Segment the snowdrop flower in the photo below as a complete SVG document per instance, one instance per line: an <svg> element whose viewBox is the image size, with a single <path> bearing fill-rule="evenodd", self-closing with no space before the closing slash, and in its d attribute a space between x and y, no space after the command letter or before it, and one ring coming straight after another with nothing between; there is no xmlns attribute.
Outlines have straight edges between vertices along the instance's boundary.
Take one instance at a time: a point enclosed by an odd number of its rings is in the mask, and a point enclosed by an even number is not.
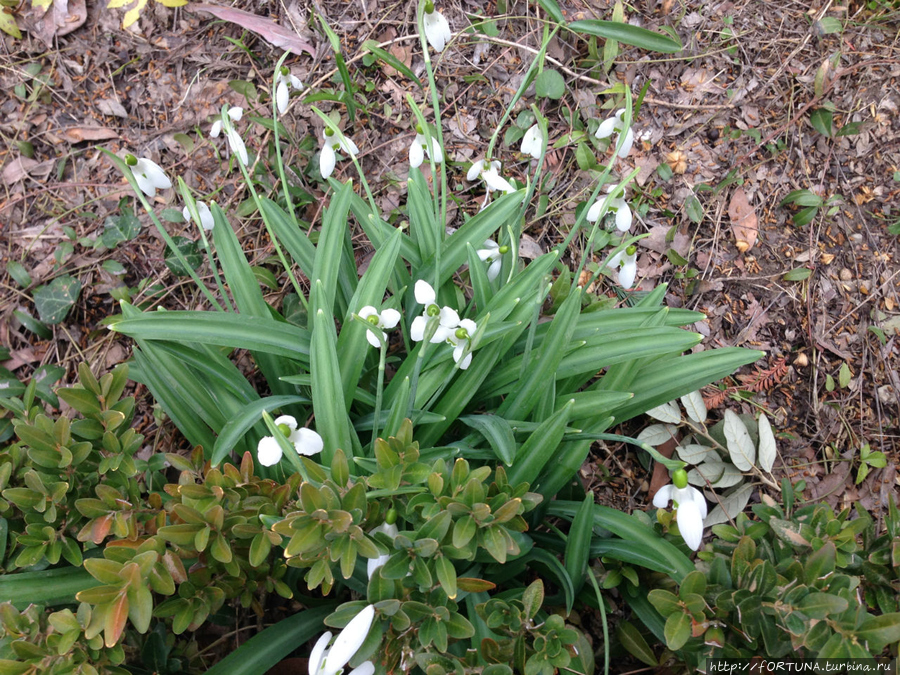
<svg viewBox="0 0 900 675"><path fill-rule="evenodd" d="M662 487L654 496L653 505L659 508L665 508L671 500L677 509L676 516L679 531L687 546L695 551L699 549L702 540L703 522L707 515L707 505L703 494L695 488L688 486L687 472L682 468L673 473L672 477L673 483Z"/></svg>
<svg viewBox="0 0 900 675"><path fill-rule="evenodd" d="M383 328L391 329L397 326L401 317L399 311L389 308L384 310L380 313L372 306L365 306L359 311L358 316L367 321L377 328ZM366 338L371 345L377 348L381 346L376 336L370 330L366 330ZM382 331L383 340L387 341L388 337L387 333Z"/></svg>
<svg viewBox="0 0 900 675"><path fill-rule="evenodd" d="M400 533L397 527L394 523L385 522L370 531L370 536L380 532L385 534L392 540ZM375 571L386 563L390 557L390 553L380 555L376 558L368 559L367 564L367 574L370 579ZM390 520L390 511L389 518Z"/></svg>
<svg viewBox="0 0 900 675"><path fill-rule="evenodd" d="M501 256L509 251L509 246L500 246L492 240L487 240L481 249L476 252L481 261L490 263L487 273L488 280L492 281L498 277L500 273L502 264Z"/></svg>
<svg viewBox="0 0 900 675"><path fill-rule="evenodd" d="M214 220L210 210L206 203L202 201L195 201L197 213L200 219L199 224L204 230L209 231L214 228ZM191 220L191 215L187 206L185 206L182 211L183 216L187 221Z"/></svg>
<svg viewBox="0 0 900 675"><path fill-rule="evenodd" d="M625 112L624 108L617 110L614 116L602 122L595 133L595 137L599 139L609 138L615 131L619 134L625 133L625 139L618 153L619 158L624 158L628 156L633 145L634 139L634 134L631 128L625 129L624 122L622 118ZM615 144L618 145L618 137Z"/></svg>
<svg viewBox="0 0 900 675"><path fill-rule="evenodd" d="M425 35L430 45L438 52L442 52L445 46L452 38L452 33L447 20L440 12L436 11L432 0L426 0L423 21Z"/></svg>
<svg viewBox="0 0 900 675"><path fill-rule="evenodd" d="M418 280L415 285L414 290L416 301L424 307L423 315L415 318L410 328L410 336L413 341L423 341L429 320L433 317L439 317L439 326L430 340L431 343L440 343L446 341L460 322L457 312L451 308L447 307L440 308L436 303L436 295L434 290L426 281Z"/></svg>
<svg viewBox="0 0 900 675"><path fill-rule="evenodd" d="M327 648L333 634L329 631L324 633L315 644L309 658L309 675L335 675L342 672L344 667L352 658L363 644L375 618L375 609L373 605L368 605L357 614L338 635L331 647ZM352 671L351 675L371 675L374 671L374 665L368 661Z"/></svg>
<svg viewBox="0 0 900 675"><path fill-rule="evenodd" d="M301 80L292 74L286 66L282 66L276 78L276 103L279 114L284 114L289 104L290 92L291 88L299 90L303 88Z"/></svg>
<svg viewBox="0 0 900 675"><path fill-rule="evenodd" d="M608 210L615 214L615 221L617 230L624 232L629 231L633 221L633 216L629 206L622 195L609 201L608 206ZM602 214L602 209L605 198L600 198L591 206L587 214L586 219L590 222L596 222ZM614 188L611 185L606 188L607 193L611 192Z"/></svg>
<svg viewBox="0 0 900 675"><path fill-rule="evenodd" d="M236 155L245 167L249 164L246 147L240 135L233 126L226 131L226 136L231 152Z"/></svg>
<svg viewBox="0 0 900 675"><path fill-rule="evenodd" d="M539 125L535 124L527 130L522 140L521 147L521 152L525 154L529 154L536 159L540 159L544 141Z"/></svg>
<svg viewBox="0 0 900 675"><path fill-rule="evenodd" d="M480 177L485 183L489 191L495 191L500 190L510 194L516 190L508 181L500 176L501 162L494 160L488 165L484 159L474 162L467 173L467 180L473 181Z"/></svg>
<svg viewBox="0 0 900 675"><path fill-rule="evenodd" d="M299 428L295 417L284 415L275 419L274 422L281 432L294 447L299 455L310 456L320 453L324 447L324 442L320 435L314 431L307 428ZM272 466L280 461L283 453L277 439L273 436L266 436L259 440L257 451L259 463L265 466Z"/></svg>
<svg viewBox="0 0 900 675"><path fill-rule="evenodd" d="M441 147L436 137L432 135L431 140L431 150L428 150L427 140L426 136L422 133L421 128L417 124L416 128L417 134L409 150L409 160L411 167L418 168L424 161L426 151L429 158L432 158L437 165L443 161L443 155Z"/></svg>
<svg viewBox="0 0 900 675"><path fill-rule="evenodd" d="M140 189L149 197L155 197L157 189L164 190L172 187L171 181L160 167L154 162L148 159L144 158L139 159L128 153L125 157L126 164L130 167L133 175Z"/></svg>
<svg viewBox="0 0 900 675"><path fill-rule="evenodd" d="M358 154L359 150L355 143L348 137L339 132L336 133L331 129L327 127L323 131L323 144L320 153L320 162L319 160L320 173L323 179L327 179L332 174L337 160L335 150L339 149L350 155L354 156Z"/></svg>
<svg viewBox="0 0 900 675"><path fill-rule="evenodd" d="M458 326L447 338L448 343L454 346L453 355L454 361L459 365L460 369L464 370L468 368L472 360L472 354L471 352L463 356L465 350L470 344L472 335L476 332L477 326L474 321L467 319L463 319Z"/></svg>
<svg viewBox="0 0 900 675"><path fill-rule="evenodd" d="M626 289L630 289L634 283L637 272L637 267L636 262L637 258L636 251L636 246L632 245L612 257L607 265L610 267L619 267L619 272L618 276L620 285Z"/></svg>
<svg viewBox="0 0 900 675"><path fill-rule="evenodd" d="M241 120L243 113L243 109L240 107L232 107L228 109L227 113L231 120L236 122ZM210 137L216 138L220 135L223 128L223 124L221 119L217 119L213 124L210 130Z"/></svg>

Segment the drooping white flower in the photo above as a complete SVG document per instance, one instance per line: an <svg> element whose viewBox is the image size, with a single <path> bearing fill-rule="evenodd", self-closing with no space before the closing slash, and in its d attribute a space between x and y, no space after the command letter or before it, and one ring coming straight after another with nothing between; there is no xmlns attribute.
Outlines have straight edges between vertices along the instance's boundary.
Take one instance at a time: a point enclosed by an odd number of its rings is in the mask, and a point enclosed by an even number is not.
<svg viewBox="0 0 900 675"><path fill-rule="evenodd" d="M383 310L379 313L373 306L365 306L359 311L358 316L369 322L375 327L385 329L391 329L397 326L401 317L399 311L389 308ZM367 330L366 337L369 343L376 348L381 346L376 336L371 331ZM382 331L383 339L387 342L388 336L386 332Z"/></svg>
<svg viewBox="0 0 900 675"><path fill-rule="evenodd" d="M282 415L275 419L274 423L294 447L298 455L310 456L320 453L324 447L323 438L316 432L307 428L298 428L298 423L294 417L287 415ZM280 461L283 454L278 440L272 436L267 436L260 439L257 449L259 462L264 466L272 466Z"/></svg>
<svg viewBox="0 0 900 675"><path fill-rule="evenodd" d="M536 159L540 158L544 142L544 138L539 126L535 124L527 130L522 140L521 147L521 152L530 155Z"/></svg>
<svg viewBox="0 0 900 675"><path fill-rule="evenodd" d="M233 154L238 157L245 167L249 164L248 154L244 143L240 135L232 125L226 132L226 137L230 149Z"/></svg>
<svg viewBox="0 0 900 675"><path fill-rule="evenodd" d="M447 342L454 346L453 355L454 361L459 365L460 369L464 370L468 368L472 360L473 355L471 352L464 355L466 348L470 345L472 336L474 335L477 329L476 323L469 319L464 319L459 322L458 327L448 336Z"/></svg>
<svg viewBox="0 0 900 675"><path fill-rule="evenodd" d="M636 247L632 245L612 257L607 265L610 267L619 267L619 272L618 276L620 285L626 289L630 289L634 283L637 272L637 267L636 263L637 259Z"/></svg>
<svg viewBox="0 0 900 675"><path fill-rule="evenodd" d="M148 197L155 197L157 189L164 190L172 187L172 183L163 170L154 161L144 158L135 159L132 155L127 155L126 160L139 187Z"/></svg>
<svg viewBox="0 0 900 675"><path fill-rule="evenodd" d="M230 107L227 112L228 116L235 122L241 120L243 113L243 109L240 107ZM217 138L221 133L223 126L221 119L217 119L213 123L210 130L210 137Z"/></svg>
<svg viewBox="0 0 900 675"><path fill-rule="evenodd" d="M276 78L276 103L279 114L284 114L289 104L291 88L299 90L303 88L303 84L300 79L293 75L286 66L282 66Z"/></svg>
<svg viewBox="0 0 900 675"><path fill-rule="evenodd" d="M452 33L448 22L444 16L434 8L434 3L430 0L426 0L424 15L423 20L425 35L430 45L438 52L442 52L445 46L452 38Z"/></svg>
<svg viewBox="0 0 900 675"><path fill-rule="evenodd" d="M199 225L205 230L209 231L214 228L214 220L209 207L204 201L197 201L195 202L198 215L200 219ZM184 206L182 213L186 221L187 220L191 220L191 216L188 207Z"/></svg>
<svg viewBox="0 0 900 675"><path fill-rule="evenodd" d="M378 557L367 560L367 574L370 579L375 571L389 560L390 554L380 554ZM399 530L395 524L389 524L385 522L370 531L370 536L380 532L385 534L392 540L399 534Z"/></svg>
<svg viewBox="0 0 900 675"><path fill-rule="evenodd" d="M323 130L322 138L323 144L320 153L320 173L323 179L327 179L334 170L336 162L336 150L341 150L349 155L355 156L359 153L359 149L351 139L340 132L335 132L326 126Z"/></svg>
<svg viewBox="0 0 900 675"><path fill-rule="evenodd" d="M682 469L673 472L673 483L662 487L654 496L653 505L658 508L665 508L671 500L677 509L676 516L679 531L686 544L694 551L698 550L702 542L703 522L707 515L707 505L703 494L695 488L688 485L686 472Z"/></svg>
<svg viewBox="0 0 900 675"><path fill-rule="evenodd" d="M633 221L633 216L629 206L623 196L619 196L609 201L607 209L615 214L615 220L617 231L625 232L629 231ZM596 222L603 214L603 204L606 198L599 198L590 208L585 218L590 222ZM613 186L610 185L605 188L607 193L612 192Z"/></svg>
<svg viewBox="0 0 900 675"><path fill-rule="evenodd" d="M502 263L502 255L509 247L500 247L497 243L492 240L488 240L483 244L483 248L476 252L481 261L490 263L487 272L488 280L493 281L500 274Z"/></svg>
<svg viewBox="0 0 900 675"><path fill-rule="evenodd" d="M474 162L467 173L467 180L473 181L480 177L485 183L489 191L495 191L499 190L508 193L514 192L516 188L500 175L501 163L495 159L488 165L484 159Z"/></svg>
<svg viewBox="0 0 900 675"><path fill-rule="evenodd" d="M410 336L413 341L423 341L429 320L433 317L439 317L439 325L430 340L431 343L440 343L446 341L451 333L460 323L458 313L450 307L439 307L436 303L436 294L433 288L426 281L420 280L415 283L414 291L417 302L424 306L423 314L415 318L410 328Z"/></svg>
<svg viewBox="0 0 900 675"><path fill-rule="evenodd" d="M409 159L411 167L418 168L424 161L426 153L437 165L443 161L443 153L440 144L435 136L431 136L431 150L428 150L427 136L419 131L417 126L417 134L409 150Z"/></svg>
<svg viewBox="0 0 900 675"><path fill-rule="evenodd" d="M626 129L622 118L625 112L624 108L617 110L614 116L602 122L595 133L595 137L599 139L608 138L614 133L620 134L625 133L625 138L621 148L619 149L618 154L619 158L624 158L628 156L633 145L634 139L634 133L630 127ZM618 145L618 137L615 144Z"/></svg>
<svg viewBox="0 0 900 675"><path fill-rule="evenodd" d="M349 662L363 644L374 621L375 615L375 609L373 605L368 605L356 615L339 634L329 649L328 645L333 635L330 631L325 632L315 644L309 658L309 675L335 675L343 670L344 666ZM352 671L358 675L371 675L375 667L368 661Z"/></svg>

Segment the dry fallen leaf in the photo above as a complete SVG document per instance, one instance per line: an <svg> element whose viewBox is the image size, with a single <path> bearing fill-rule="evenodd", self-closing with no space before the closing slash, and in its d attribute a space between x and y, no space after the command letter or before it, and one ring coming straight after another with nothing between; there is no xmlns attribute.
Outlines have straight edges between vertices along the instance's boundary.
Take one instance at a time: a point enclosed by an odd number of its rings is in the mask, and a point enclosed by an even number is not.
<svg viewBox="0 0 900 675"><path fill-rule="evenodd" d="M118 134L114 130L104 127L69 127L61 131L63 137L70 143L77 143L85 141L105 140L119 138Z"/></svg>
<svg viewBox="0 0 900 675"><path fill-rule="evenodd" d="M32 169L38 166L38 162L30 158L20 156L15 159L4 167L0 176L5 185L10 185L24 179Z"/></svg>
<svg viewBox="0 0 900 675"><path fill-rule="evenodd" d="M295 32L276 23L272 20L251 13L236 9L207 4L189 5L185 6L188 9L205 11L222 20L236 24L263 37L269 43L299 56L305 51L315 58L315 50L313 46L299 37Z"/></svg>
<svg viewBox="0 0 900 675"><path fill-rule="evenodd" d="M53 46L54 37L60 37L68 34L80 27L86 22L87 14L85 0L51 0L45 3L33 3L31 8L25 14L23 22L27 30L43 41L47 46Z"/></svg>
<svg viewBox="0 0 900 675"><path fill-rule="evenodd" d="M758 220L753 207L749 202L746 194L742 188L738 188L734 193L728 207L728 212L736 242L736 246L741 253L751 250L756 241L758 232Z"/></svg>

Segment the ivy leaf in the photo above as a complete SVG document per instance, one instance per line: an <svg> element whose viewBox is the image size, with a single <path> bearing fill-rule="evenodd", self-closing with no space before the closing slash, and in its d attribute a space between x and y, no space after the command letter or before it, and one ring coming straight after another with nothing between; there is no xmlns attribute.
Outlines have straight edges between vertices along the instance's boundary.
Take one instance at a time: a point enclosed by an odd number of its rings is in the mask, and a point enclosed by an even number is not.
<svg viewBox="0 0 900 675"><path fill-rule="evenodd" d="M104 230L100 237L100 241L102 245L109 249L115 248L119 243L132 240L141 232L141 224L137 217L132 213L127 212L117 216L108 216L104 222Z"/></svg>
<svg viewBox="0 0 900 675"><path fill-rule="evenodd" d="M68 275L55 278L49 285L42 286L34 290L34 301L41 320L45 323L52 324L58 324L64 319L76 301L81 289L81 281Z"/></svg>
<svg viewBox="0 0 900 675"><path fill-rule="evenodd" d="M175 244L193 270L196 270L202 263L203 257L196 242L184 237L176 236L171 238ZM179 276L188 276L189 272L175 254L170 247L167 247L165 255L165 264L174 275Z"/></svg>

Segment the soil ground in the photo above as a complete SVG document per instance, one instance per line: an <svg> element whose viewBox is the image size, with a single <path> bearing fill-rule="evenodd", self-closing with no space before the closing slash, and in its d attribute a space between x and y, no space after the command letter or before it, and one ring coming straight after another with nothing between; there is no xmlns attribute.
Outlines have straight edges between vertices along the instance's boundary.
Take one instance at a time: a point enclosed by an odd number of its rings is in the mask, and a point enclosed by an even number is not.
<svg viewBox="0 0 900 675"><path fill-rule="evenodd" d="M801 2L663 0L628 5L626 20L646 28L674 27L686 49L666 57L622 45L608 75L585 40L563 31L550 43L548 64L565 76L566 96L538 103L551 124L546 207L528 214L526 257L557 243L594 184L565 139L574 125L611 116L612 96L601 93L617 82L646 93L635 124L636 148L616 167L619 174L642 169L629 195L637 219L633 231L652 234L640 244L639 288L668 282L667 305L704 311L705 346L747 346L766 351L765 359L704 394L713 412L766 410L780 441L775 476L807 480L807 496L841 507L859 504L877 516L898 491L900 450L900 267L897 248L900 217L900 11L886 0ZM194 4L174 10L152 1L128 30L121 28L123 12L72 1L56 24L23 4L16 16L31 28L20 41L4 36L0 85L8 95L0 105L0 258L0 344L11 352L3 365L24 381L42 364L63 364L69 382L82 359L101 371L129 358L130 342L107 332L100 321L117 311L116 289L128 285L132 301L173 308L198 308L203 298L164 264L164 245L141 211L141 234L110 248L92 246L109 222L134 206L129 187L98 148L151 158L233 214L248 197L236 171L229 171L224 146L208 138L210 120L225 102L268 117L269 98L243 95L266 90L281 49L230 21L219 21ZM346 127L362 150L361 160L385 214L404 202L407 149L413 136L406 94L428 108L420 90L394 69L363 59L363 42L373 40L420 76L424 73L411 3L377 0L274 3L238 0L235 8L273 19L309 47L287 59L292 72L312 87L342 89L331 51L313 17L317 9L338 34L356 86L359 116ZM462 211L476 212L483 193L464 178L469 163L478 158L540 45L545 14L536 3L453 0L440 5L456 36L436 61L454 202L447 226L459 225ZM626 508L645 508L648 476L623 448L600 448L584 471L602 501ZM298 144L285 161L299 170L299 186L311 196L300 217L315 225L324 191L305 169L314 159L322 123L296 98L282 121ZM65 273L80 280L82 291L74 308L46 339L27 329L15 310L35 316L34 290ZM170 425L156 422L149 393L139 388L143 431L152 445L184 445ZM257 221L233 219L252 264L264 265L272 251ZM807 224L793 224L798 208L779 204L793 190L808 190L826 202ZM610 19L613 2L560 1L567 19ZM516 144L498 149L508 174L523 179L531 166ZM886 453L887 463L856 484L860 447ZM259 124L250 124L248 146L266 148L271 134ZM182 206L173 190L156 196L157 212ZM32 282L23 286L6 271L8 262L21 262ZM478 14L493 20L478 33L465 31ZM603 278L595 293L615 297L615 284ZM321 101L322 109L346 112L344 106ZM831 117L831 134L822 133L821 120ZM186 225L171 224L171 234L187 233ZM352 176L347 162L337 175Z"/></svg>

